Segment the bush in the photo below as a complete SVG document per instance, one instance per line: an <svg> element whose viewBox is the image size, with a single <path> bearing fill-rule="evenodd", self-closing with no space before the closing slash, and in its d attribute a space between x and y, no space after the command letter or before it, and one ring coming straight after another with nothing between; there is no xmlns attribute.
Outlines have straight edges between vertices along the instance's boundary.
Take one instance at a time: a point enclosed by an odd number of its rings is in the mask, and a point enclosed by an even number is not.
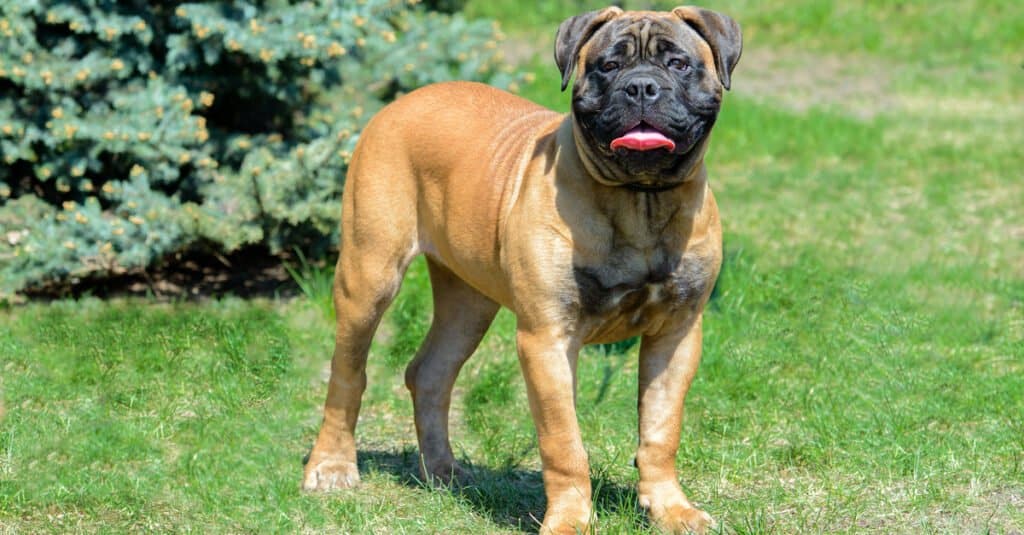
<svg viewBox="0 0 1024 535"><path fill-rule="evenodd" d="M0 208L0 302L25 289L51 281L115 274L144 267L169 254L198 248L220 253L259 243L272 251L324 247L336 239L340 195L347 161L363 122L384 103L416 87L445 79L473 79L509 88L519 80L500 65L499 33L493 24L425 10L414 0L229 1L192 3L94 0L0 2Z"/></svg>

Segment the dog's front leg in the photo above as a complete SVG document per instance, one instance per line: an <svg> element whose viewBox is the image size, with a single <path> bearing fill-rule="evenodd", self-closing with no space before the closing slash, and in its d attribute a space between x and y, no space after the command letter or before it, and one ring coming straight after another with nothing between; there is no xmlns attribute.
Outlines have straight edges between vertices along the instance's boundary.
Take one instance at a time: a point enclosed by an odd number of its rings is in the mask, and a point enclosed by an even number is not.
<svg viewBox="0 0 1024 535"><path fill-rule="evenodd" d="M711 517L691 504L683 493L677 478L675 462L679 441L684 399L699 364L702 344L701 320L699 316L679 331L657 337L644 337L641 344L639 379L639 445L636 462L639 473L638 494L640 505L646 509L653 523L668 533L702 533L714 523Z"/></svg>
<svg viewBox="0 0 1024 535"><path fill-rule="evenodd" d="M526 384L530 407L537 431L547 505L540 533L587 533L591 515L591 493L588 460L582 441L575 410L575 375L579 344L558 329L525 329L520 326L517 335L517 349Z"/></svg>

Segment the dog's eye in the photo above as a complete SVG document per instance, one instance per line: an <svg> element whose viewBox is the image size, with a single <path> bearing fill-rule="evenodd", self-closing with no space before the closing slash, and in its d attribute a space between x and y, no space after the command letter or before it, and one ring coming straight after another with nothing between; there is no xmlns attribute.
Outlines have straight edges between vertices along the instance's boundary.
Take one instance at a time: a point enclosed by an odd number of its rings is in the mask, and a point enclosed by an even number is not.
<svg viewBox="0 0 1024 535"><path fill-rule="evenodd" d="M687 61L681 58L672 58L668 60L667 65L670 68L683 71L689 69L689 65Z"/></svg>
<svg viewBox="0 0 1024 535"><path fill-rule="evenodd" d="M607 73L615 70L619 68L619 63L612 61L607 61L600 66L600 71Z"/></svg>

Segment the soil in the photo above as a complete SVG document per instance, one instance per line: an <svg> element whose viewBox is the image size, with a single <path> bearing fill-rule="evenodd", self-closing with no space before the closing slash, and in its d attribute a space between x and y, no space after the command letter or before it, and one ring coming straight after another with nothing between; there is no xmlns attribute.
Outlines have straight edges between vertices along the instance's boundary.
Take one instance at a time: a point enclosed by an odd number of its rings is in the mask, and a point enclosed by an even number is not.
<svg viewBox="0 0 1024 535"><path fill-rule="evenodd" d="M151 268L108 277L94 277L64 281L24 291L23 296L32 301L44 301L92 296L105 299L116 297L146 297L160 301L199 301L231 295L246 298L262 297L289 298L299 294L300 290L285 268L286 263L298 264L283 257L273 255L265 249L253 247L225 256L199 252L173 255Z"/></svg>

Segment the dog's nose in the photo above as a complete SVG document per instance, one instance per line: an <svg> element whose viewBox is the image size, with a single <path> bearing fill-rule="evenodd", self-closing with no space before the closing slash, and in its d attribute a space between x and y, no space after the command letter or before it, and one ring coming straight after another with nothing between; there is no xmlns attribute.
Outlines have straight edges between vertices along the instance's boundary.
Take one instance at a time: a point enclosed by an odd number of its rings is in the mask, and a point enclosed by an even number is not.
<svg viewBox="0 0 1024 535"><path fill-rule="evenodd" d="M628 96L633 100L637 102L642 102L646 101L651 102L656 101L660 94L660 87L654 79L647 77L636 77L627 82L625 89Z"/></svg>

